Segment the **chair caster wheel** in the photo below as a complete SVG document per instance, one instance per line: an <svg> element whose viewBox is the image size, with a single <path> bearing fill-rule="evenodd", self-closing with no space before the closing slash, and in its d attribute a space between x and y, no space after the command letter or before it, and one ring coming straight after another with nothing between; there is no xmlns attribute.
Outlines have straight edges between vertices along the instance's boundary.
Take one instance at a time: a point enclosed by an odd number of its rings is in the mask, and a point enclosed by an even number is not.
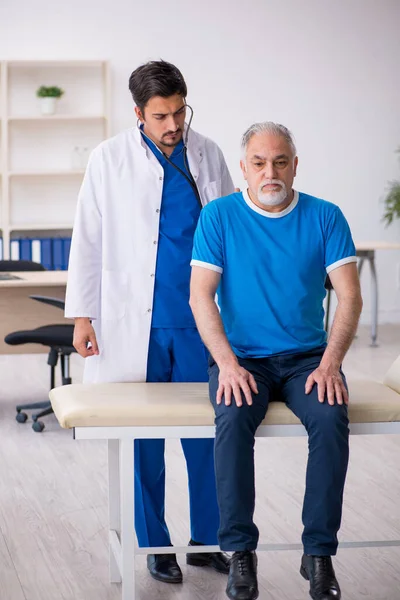
<svg viewBox="0 0 400 600"><path fill-rule="evenodd" d="M39 421L35 421L32 425L32 429L36 432L41 432L44 430L45 426L43 422Z"/></svg>
<svg viewBox="0 0 400 600"><path fill-rule="evenodd" d="M23 412L19 412L18 414L17 412L16 418L15 416L17 422L20 423L24 423L27 421L28 417L28 415L27 414Z"/></svg>

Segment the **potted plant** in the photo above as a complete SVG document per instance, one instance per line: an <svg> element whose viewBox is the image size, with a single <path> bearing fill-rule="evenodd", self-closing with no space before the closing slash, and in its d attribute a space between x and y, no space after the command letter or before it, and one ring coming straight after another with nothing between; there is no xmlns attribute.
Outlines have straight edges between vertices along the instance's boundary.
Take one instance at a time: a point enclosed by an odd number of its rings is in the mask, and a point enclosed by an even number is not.
<svg viewBox="0 0 400 600"><path fill-rule="evenodd" d="M383 221L386 222L386 226L390 225L394 219L400 219L400 181L393 180L389 184L389 190L384 201L385 209L385 213L383 217ZM400 155L400 147L397 151Z"/></svg>
<svg viewBox="0 0 400 600"><path fill-rule="evenodd" d="M400 181L392 181L389 185L389 191L385 199L385 213L383 219L386 223L386 225L390 225L395 218L400 219Z"/></svg>
<svg viewBox="0 0 400 600"><path fill-rule="evenodd" d="M37 97L40 99L41 105L41 110L43 115L51 115L55 113L56 105L56 100L61 97L65 93L62 89L56 86L52 86L48 87L44 86L40 86L36 93Z"/></svg>

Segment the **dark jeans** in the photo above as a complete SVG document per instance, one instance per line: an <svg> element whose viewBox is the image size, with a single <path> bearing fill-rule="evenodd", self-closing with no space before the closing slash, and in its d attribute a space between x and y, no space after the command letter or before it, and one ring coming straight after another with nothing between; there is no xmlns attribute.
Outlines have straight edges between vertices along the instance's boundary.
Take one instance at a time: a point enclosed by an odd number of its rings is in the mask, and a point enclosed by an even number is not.
<svg viewBox="0 0 400 600"><path fill-rule="evenodd" d="M302 514L304 529L302 539L305 553L313 555L335 555L338 546L337 535L341 521L343 494L349 454L348 439L349 433L347 407L343 405L329 405L326 400L322 404L318 401L316 384L309 395L305 395L305 383L309 374L319 366L324 349L319 348L311 352L257 359L238 359L241 366L253 374L257 383L259 394L253 394L253 403L250 407L243 398L243 406L238 408L233 399L230 406L216 404L219 370L212 358L209 363L210 396L216 415L215 464L218 500L220 515L219 543L222 550L227 551L253 550L257 547L259 532L253 521L255 498L254 465L254 438L257 428L264 418L271 400L282 400L304 424L309 436L309 452L306 479L306 489Z"/></svg>

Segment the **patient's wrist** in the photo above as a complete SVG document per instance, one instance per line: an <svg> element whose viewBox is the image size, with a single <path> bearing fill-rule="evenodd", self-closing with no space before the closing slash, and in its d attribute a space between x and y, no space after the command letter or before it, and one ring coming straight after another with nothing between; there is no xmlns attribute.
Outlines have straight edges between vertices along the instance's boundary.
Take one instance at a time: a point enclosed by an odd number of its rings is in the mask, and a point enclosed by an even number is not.
<svg viewBox="0 0 400 600"><path fill-rule="evenodd" d="M321 360L320 364L320 368L324 370L338 370L340 369L341 361L335 356L331 355L326 351Z"/></svg>
<svg viewBox="0 0 400 600"><path fill-rule="evenodd" d="M220 369L228 368L233 366L237 366L238 362L236 355L232 352L232 353L226 355L218 358L219 359L215 359Z"/></svg>

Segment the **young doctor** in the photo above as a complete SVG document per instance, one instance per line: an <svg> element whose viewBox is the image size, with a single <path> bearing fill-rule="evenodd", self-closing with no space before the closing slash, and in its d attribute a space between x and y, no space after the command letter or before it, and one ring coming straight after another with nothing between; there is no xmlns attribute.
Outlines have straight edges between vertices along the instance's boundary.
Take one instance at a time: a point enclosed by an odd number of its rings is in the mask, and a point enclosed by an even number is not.
<svg viewBox="0 0 400 600"><path fill-rule="evenodd" d="M194 234L202 206L218 197L233 193L234 187L221 150L214 142L190 129L184 122L189 108L186 104L187 87L182 75L175 66L164 61L154 61L139 67L131 75L128 85L136 106L137 125L102 143L92 152L79 196L71 248L65 316L75 319L74 346L85 361L84 382L208 382L206 350L198 334L189 304L190 263ZM165 484L164 440L136 440L135 445L135 524L139 546L169 546L171 542L164 516ZM219 522L213 459L213 440L181 440L188 470L191 524L191 544L216 545ZM148 569L155 579L169 583L182 583L182 573L174 554L148 556ZM229 573L229 559L222 553L187 554L187 563L196 566L209 566L220 572Z"/></svg>

